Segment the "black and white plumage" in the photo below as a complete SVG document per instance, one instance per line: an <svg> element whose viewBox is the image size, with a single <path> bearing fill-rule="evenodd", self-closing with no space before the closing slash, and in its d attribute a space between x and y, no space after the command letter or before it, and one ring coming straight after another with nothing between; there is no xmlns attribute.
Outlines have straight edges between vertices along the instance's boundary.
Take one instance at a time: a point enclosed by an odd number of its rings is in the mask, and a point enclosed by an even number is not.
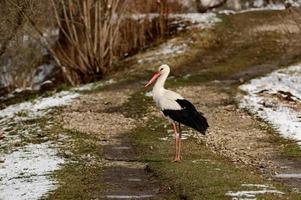
<svg viewBox="0 0 301 200"><path fill-rule="evenodd" d="M180 130L178 131L175 124L177 121L179 124L179 130L180 128L180 124L183 124L192 128L203 134L204 134L209 126L206 119L201 112L198 112L195 107L192 103L185 99L179 94L175 92L165 89L164 86L166 80L170 72L170 69L168 65L165 64L160 66L158 72L155 73L151 79L146 85L147 86L151 84L156 81L152 91L154 102L155 100L156 104L161 110L166 117L172 122L176 138L176 156L175 161L180 161L180 144L178 144L181 139L177 137L181 136Z"/></svg>
<svg viewBox="0 0 301 200"><path fill-rule="evenodd" d="M208 125L207 120L203 115L203 113L198 112L192 103L187 100L183 99L177 99L176 101L181 107L181 109L179 110L163 109L162 111L165 116L171 118L172 120L180 123L190 127L194 129L203 134L205 134L206 131L209 126Z"/></svg>

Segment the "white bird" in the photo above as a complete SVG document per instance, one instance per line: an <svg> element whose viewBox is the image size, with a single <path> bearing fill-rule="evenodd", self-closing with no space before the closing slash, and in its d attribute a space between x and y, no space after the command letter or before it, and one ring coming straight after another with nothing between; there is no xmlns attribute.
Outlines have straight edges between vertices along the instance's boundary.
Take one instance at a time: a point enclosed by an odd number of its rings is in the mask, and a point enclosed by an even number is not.
<svg viewBox="0 0 301 200"><path fill-rule="evenodd" d="M189 101L184 98L179 94L175 92L165 89L164 86L166 80L170 72L169 66L165 64L160 66L158 71L154 73L154 74L150 80L145 86L146 87L150 85L156 81L152 91L153 97L156 104L161 110L166 117L171 121L173 128L175 136L175 157L174 161L181 161L181 156L180 154L181 150L181 123L192 128L203 134L204 134L209 126L206 119L202 113L198 112L193 104ZM176 122L178 122L178 131L177 129Z"/></svg>

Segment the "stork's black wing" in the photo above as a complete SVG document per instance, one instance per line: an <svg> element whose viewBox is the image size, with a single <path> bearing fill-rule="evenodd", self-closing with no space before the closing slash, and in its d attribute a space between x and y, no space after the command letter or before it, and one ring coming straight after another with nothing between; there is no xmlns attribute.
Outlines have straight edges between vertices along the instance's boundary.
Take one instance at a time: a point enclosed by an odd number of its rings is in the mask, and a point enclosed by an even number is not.
<svg viewBox="0 0 301 200"><path fill-rule="evenodd" d="M176 110L166 109L161 111L165 114L164 115L169 117L173 120L181 123L192 128L193 128L203 134L205 134L206 131L209 126L206 119L201 112L198 112L192 103L187 100L183 99L177 99L176 102L181 106L181 110Z"/></svg>

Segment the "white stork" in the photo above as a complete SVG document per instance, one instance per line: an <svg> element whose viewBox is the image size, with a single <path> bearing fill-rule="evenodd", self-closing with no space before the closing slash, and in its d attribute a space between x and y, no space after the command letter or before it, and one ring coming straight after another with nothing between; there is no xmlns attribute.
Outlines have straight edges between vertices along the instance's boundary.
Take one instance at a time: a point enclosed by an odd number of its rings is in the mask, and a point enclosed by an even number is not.
<svg viewBox="0 0 301 200"><path fill-rule="evenodd" d="M156 104L161 110L166 117L171 121L173 128L175 136L175 157L174 161L176 162L181 160L180 151L181 153L181 124L188 126L196 130L202 134L204 134L209 126L206 119L202 113L198 112L192 103L185 99L179 94L175 92L165 89L164 86L166 80L170 72L169 66L165 64L160 66L158 71L154 73L154 74L150 80L145 86L146 87L150 85L156 81L152 91L153 97ZM176 122L178 122L178 131L177 129Z"/></svg>

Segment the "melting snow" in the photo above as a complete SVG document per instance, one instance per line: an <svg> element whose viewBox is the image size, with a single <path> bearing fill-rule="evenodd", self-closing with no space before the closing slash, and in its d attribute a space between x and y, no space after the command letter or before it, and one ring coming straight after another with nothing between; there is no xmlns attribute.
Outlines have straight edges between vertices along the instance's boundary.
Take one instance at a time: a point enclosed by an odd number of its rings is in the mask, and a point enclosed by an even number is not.
<svg viewBox="0 0 301 200"><path fill-rule="evenodd" d="M81 95L77 91L90 90L105 85L114 83L113 79L102 83L90 84L79 87L69 91L65 91L57 93L52 96L38 99L9 106L4 109L0 110L0 132L3 133L4 139L0 140L0 200L32 200L39 199L48 193L48 192L56 189L56 182L49 177L49 176L53 171L58 169L60 164L65 162L55 154L58 152L50 146L50 143L35 144L31 144L24 146L16 146L15 143L21 142L24 138L31 137L31 131L35 134L40 134L42 131L37 124L26 125L20 122L29 118L36 118L44 116L48 113L49 109L59 106L65 105L70 103ZM49 127L53 126L52 122L47 122ZM43 136L43 134L40 136L47 139L47 135Z"/></svg>
<svg viewBox="0 0 301 200"><path fill-rule="evenodd" d="M56 184L48 175L53 171L58 169L60 164L65 163L62 159L56 156L57 152L55 149L49 148L49 143L45 143L41 144L30 144L24 147L22 150L13 152L13 153L6 155L2 158L4 162L0 164L0 199L7 200L29 200L39 199L48 192L56 188Z"/></svg>
<svg viewBox="0 0 301 200"><path fill-rule="evenodd" d="M298 106L300 110L301 96L301 65L293 66L286 69L281 69L271 73L266 76L252 80L248 83L240 86L241 90L247 93L241 100L240 107L248 109L252 113L268 122L285 137L301 141L301 128L300 111L298 111ZM275 100L275 96L279 96L283 98L288 98L289 102Z"/></svg>
<svg viewBox="0 0 301 200"><path fill-rule="evenodd" d="M282 173L275 175L275 177L280 178L296 178L300 179L301 177L301 173Z"/></svg>
<svg viewBox="0 0 301 200"><path fill-rule="evenodd" d="M245 187L250 187L251 190L235 191L237 192L229 191L226 194L226 196L232 197L232 200L256 200L256 195L264 194L268 193L272 193L280 195L283 195L284 193L275 189L274 187L270 187L265 185L257 184L243 184L240 186Z"/></svg>
<svg viewBox="0 0 301 200"><path fill-rule="evenodd" d="M36 117L40 117L48 113L44 111L51 108L68 104L74 99L78 97L80 95L77 93L65 91L58 93L50 97L40 98L35 100L31 102L25 102L18 104L12 105L2 110L0 110L0 118L11 118L21 112L26 114L29 117L35 118Z"/></svg>
<svg viewBox="0 0 301 200"><path fill-rule="evenodd" d="M181 140L186 140L191 137L195 137L194 133L192 132L194 131L188 130L189 131L183 130L182 129ZM167 130L168 135L167 137L159 138L159 140L164 141L171 140L175 138L174 131L172 129L168 129L170 130Z"/></svg>
<svg viewBox="0 0 301 200"><path fill-rule="evenodd" d="M177 39L172 39L164 43L159 46L154 50L150 51L146 53L141 56L141 59L138 60L138 63L150 62L151 61L158 60L158 56L159 56L161 60L164 56L165 59L170 58L172 58L184 53L185 53L188 48L188 45L184 43L178 44L176 40Z"/></svg>
<svg viewBox="0 0 301 200"><path fill-rule="evenodd" d="M256 2L253 8L249 8L237 11L233 10L222 10L217 13L221 14L225 14L227 15L232 14L243 13L257 11L275 10L284 10L286 9L284 4L278 3L280 4L269 4L265 6L260 6L261 0L260 0ZM297 7L295 2L295 4L291 4L295 7Z"/></svg>
<svg viewBox="0 0 301 200"><path fill-rule="evenodd" d="M106 86L112 84L116 82L114 79L109 79L109 80L102 82L95 83L91 83L80 86L73 89L73 91L88 91L99 88L100 87Z"/></svg>
<svg viewBox="0 0 301 200"><path fill-rule="evenodd" d="M184 14L170 14L170 17L173 18L179 18L185 20L189 20L193 25L193 27L202 28L206 28L210 27L216 23L221 22L221 19L217 17L215 13L186 13Z"/></svg>
<svg viewBox="0 0 301 200"><path fill-rule="evenodd" d="M187 47L187 44L175 45L171 43L167 43L165 46L165 44L161 46L161 48L154 54L156 55L160 55L164 54L162 55L171 54L179 54L184 53Z"/></svg>
<svg viewBox="0 0 301 200"><path fill-rule="evenodd" d="M216 23L221 21L221 19L219 19L215 13L191 13L175 14L171 13L167 16L171 19L176 18L176 19L179 18L181 22L181 20L186 20L190 21L193 25L193 27L201 28L205 28L210 27ZM132 19L137 21L147 19L147 20L151 20L160 16L159 15L158 13L151 13L149 14L136 14L131 16Z"/></svg>

